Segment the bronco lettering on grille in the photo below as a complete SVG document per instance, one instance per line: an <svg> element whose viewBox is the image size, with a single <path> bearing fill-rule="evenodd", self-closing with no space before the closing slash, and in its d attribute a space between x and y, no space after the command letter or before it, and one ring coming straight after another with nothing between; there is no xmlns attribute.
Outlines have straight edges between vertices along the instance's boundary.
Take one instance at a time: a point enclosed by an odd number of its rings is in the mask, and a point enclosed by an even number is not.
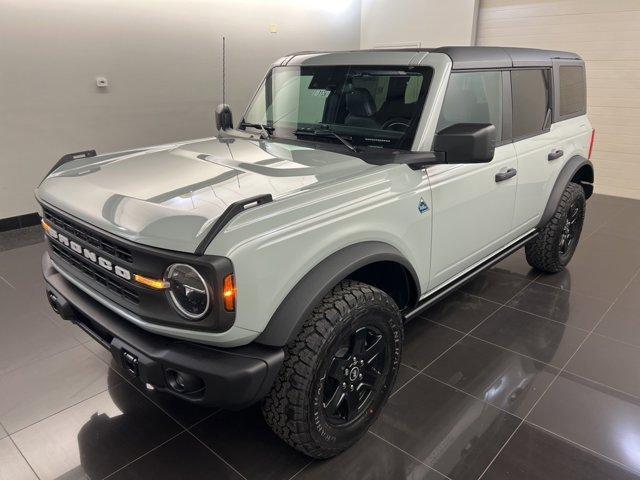
<svg viewBox="0 0 640 480"><path fill-rule="evenodd" d="M105 269L126 280L131 280L132 276L130 271L124 268L114 264L109 260L86 248L74 241L69 239L66 235L61 234L52 228L48 228L47 231L49 237L55 240L60 244Z"/></svg>

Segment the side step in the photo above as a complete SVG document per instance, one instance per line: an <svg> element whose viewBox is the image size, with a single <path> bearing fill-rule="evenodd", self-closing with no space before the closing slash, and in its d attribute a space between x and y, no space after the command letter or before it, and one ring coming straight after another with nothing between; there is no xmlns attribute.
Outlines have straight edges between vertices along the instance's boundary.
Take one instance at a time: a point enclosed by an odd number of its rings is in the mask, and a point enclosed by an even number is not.
<svg viewBox="0 0 640 480"><path fill-rule="evenodd" d="M476 266L465 274L453 280L451 283L445 284L439 287L422 300L412 309L405 314L405 321L409 321L414 319L422 312L458 289L463 285L468 282L487 269L498 263L519 249L532 239L538 236L539 232L536 230L518 240L517 242L506 247Z"/></svg>

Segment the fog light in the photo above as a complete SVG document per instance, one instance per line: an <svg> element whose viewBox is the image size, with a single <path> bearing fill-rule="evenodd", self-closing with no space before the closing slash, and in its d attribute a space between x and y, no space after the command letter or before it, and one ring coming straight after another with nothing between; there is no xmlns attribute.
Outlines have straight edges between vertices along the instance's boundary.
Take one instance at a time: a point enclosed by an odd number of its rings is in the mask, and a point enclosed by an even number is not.
<svg viewBox="0 0 640 480"><path fill-rule="evenodd" d="M169 368L166 372L167 379L170 387L177 392L187 394L196 392L204 388L204 382L198 377L188 373L177 371Z"/></svg>

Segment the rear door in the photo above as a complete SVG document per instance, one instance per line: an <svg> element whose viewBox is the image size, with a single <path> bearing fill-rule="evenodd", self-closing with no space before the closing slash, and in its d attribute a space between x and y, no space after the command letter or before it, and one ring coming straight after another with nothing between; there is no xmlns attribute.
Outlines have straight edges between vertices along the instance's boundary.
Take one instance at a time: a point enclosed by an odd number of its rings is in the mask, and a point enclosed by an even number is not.
<svg viewBox="0 0 640 480"><path fill-rule="evenodd" d="M512 122L513 143L517 156L517 195L514 218L514 229L517 234L524 233L536 226L544 209L552 183L563 163L565 146L560 131L552 126L553 115L551 98L552 84L551 68L519 68L511 71L512 100L513 109Z"/></svg>
<svg viewBox="0 0 640 480"><path fill-rule="evenodd" d="M427 169L432 190L433 215L431 275L430 289L440 285L509 242L512 238L513 215L516 196L517 161L514 148L510 140L510 91L507 72L496 70L455 72L451 73L436 132L456 123L491 123L496 126L497 136L495 155L491 162L482 164L454 165L438 165Z"/></svg>

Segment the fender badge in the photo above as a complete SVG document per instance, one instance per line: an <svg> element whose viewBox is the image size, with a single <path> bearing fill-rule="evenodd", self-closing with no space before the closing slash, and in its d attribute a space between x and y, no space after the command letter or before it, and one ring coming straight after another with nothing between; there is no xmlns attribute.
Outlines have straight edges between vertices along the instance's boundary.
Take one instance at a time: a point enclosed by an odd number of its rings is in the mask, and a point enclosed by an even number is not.
<svg viewBox="0 0 640 480"><path fill-rule="evenodd" d="M429 208L427 204L423 198L421 197L418 205L418 209L421 214L422 214L429 210Z"/></svg>

